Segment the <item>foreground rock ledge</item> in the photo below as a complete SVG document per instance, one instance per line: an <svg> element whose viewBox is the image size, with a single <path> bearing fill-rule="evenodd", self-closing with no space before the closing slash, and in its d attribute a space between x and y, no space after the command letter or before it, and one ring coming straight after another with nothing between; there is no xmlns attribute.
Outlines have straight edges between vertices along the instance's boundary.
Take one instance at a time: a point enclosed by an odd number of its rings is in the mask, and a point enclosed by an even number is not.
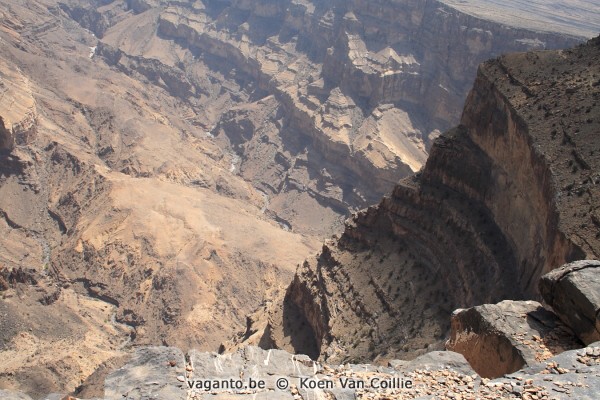
<svg viewBox="0 0 600 400"><path fill-rule="evenodd" d="M410 399L431 396L436 399L477 397L484 399L513 398L564 399L568 398L593 399L600 388L600 342L586 348L568 351L540 363L533 363L530 367L496 380L489 380L478 376L459 353L447 352L431 352L397 368L368 365L352 365L330 366L314 362L302 355L293 355L281 350L265 350L255 347L246 347L232 354L201 353L193 351L188 355L185 375L174 376L173 371L181 369L181 364L173 365L172 361L180 362L180 357L170 360L174 354L180 354L178 350L166 347L140 348L132 360L120 370L109 376L106 382L106 393L113 393L106 400L150 398L132 395L136 393L165 393L168 389L169 399L329 399L337 400L356 399ZM266 382L266 389L258 390L248 389L238 390L216 389L212 390L188 389L189 383L203 380L230 379L246 381L252 378ZM372 382L376 379L380 382L394 380L398 382L411 382L411 387L388 389L378 389L366 387L362 389L342 389L341 380ZM119 394L110 386L114 375L123 376L124 372L130 375L129 388ZM311 381L332 382L332 387L325 389L302 389L300 381L303 377ZM277 384L282 378L290 385L284 390L277 389ZM174 381L164 387L160 386L166 377Z"/></svg>
<svg viewBox="0 0 600 400"><path fill-rule="evenodd" d="M336 400L365 399L375 400L428 398L443 399L476 398L485 399L511 398L534 399L595 399L600 389L600 341L585 348L568 351L542 362L495 380L483 379L473 371L463 356L454 352L440 351L428 353L410 362L394 360L386 367L365 364L359 365L349 364L337 366L320 364L302 355L295 355L279 350L265 350L250 346L228 354L191 352L186 355L179 349L171 347L142 347L137 349L127 364L109 374L105 381L105 392L95 400L121 400L162 399L175 400L206 399L216 400L295 399L299 400L318 399ZM247 383L251 379L265 382L264 387L259 389L246 388L242 389L205 388L204 382L240 381ZM31 400L28 395L0 389L0 398L4 400ZM303 389L301 379L314 384L328 382L329 388ZM351 382L365 382L365 388L342 388L344 380ZM50 400L76 399L63 394L52 394L42 398ZM372 387L389 381L401 387L385 389ZM287 388L277 389L282 381L287 384Z"/></svg>
<svg viewBox="0 0 600 400"><path fill-rule="evenodd" d="M405 399L424 398L447 399L469 398L494 399L503 398L576 399L594 399L600 388L600 342L582 349L567 351L558 356L499 379L491 380L479 377L460 354L449 352L434 352L426 354L408 363L391 361L397 368L368 365L352 365L330 366L317 363L302 355L295 355L279 350L265 350L255 347L245 347L232 354L201 353L193 351L185 358L180 350L172 347L154 347L138 348L132 358L126 365L110 374L105 381L105 400L167 399L172 400L207 399L283 399L318 399L337 400L360 399ZM195 386L197 382L238 381L247 382L251 379L266 382L263 389L219 389L189 388L190 383ZM0 391L1 398L11 400L30 400L29 396L7 391ZM307 389L302 387L301 379L315 383L330 382L328 388ZM343 380L366 383L365 388L342 388ZM369 387L378 383L391 382L405 387L387 389ZM43 398L61 400L75 398L54 394ZM281 390L276 387L282 380L288 384L287 388Z"/></svg>

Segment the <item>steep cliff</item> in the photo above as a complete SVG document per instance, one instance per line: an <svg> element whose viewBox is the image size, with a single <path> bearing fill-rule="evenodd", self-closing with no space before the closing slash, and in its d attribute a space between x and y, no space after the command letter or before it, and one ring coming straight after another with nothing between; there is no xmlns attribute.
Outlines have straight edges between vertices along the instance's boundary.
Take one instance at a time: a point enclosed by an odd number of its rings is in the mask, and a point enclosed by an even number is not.
<svg viewBox="0 0 600 400"><path fill-rule="evenodd" d="M318 256L305 262L298 270L281 306L271 313L264 335L256 334L264 342L276 347L290 348L328 359L357 359L394 356L409 357L439 345L448 332L448 318L451 310L505 299L538 298L537 283L542 274L571 260L600 257L600 226L598 222L600 179L600 103L600 37L584 45L566 51L541 51L503 56L481 65L473 88L467 100L460 126L442 135L434 144L425 168L414 177L405 179L380 204L357 214L349 220L340 238L326 243Z"/></svg>
<svg viewBox="0 0 600 400"><path fill-rule="evenodd" d="M16 145L26 145L32 143L35 137L36 125L36 106L35 101L32 95L32 89L28 78L22 74L20 70L13 67L5 61L0 58L0 150L13 150Z"/></svg>

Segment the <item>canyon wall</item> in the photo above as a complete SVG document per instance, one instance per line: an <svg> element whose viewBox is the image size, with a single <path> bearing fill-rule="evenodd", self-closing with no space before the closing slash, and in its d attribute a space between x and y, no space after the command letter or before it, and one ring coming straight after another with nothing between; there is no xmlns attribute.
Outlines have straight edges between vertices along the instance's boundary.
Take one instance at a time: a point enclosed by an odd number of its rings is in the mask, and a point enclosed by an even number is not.
<svg viewBox="0 0 600 400"><path fill-rule="evenodd" d="M452 310L506 299L539 298L537 287L540 276L570 260L600 257L599 190L600 141L597 132L600 125L599 82L600 37L583 46L563 51L541 51L503 56L481 65L473 88L467 100L460 125L437 138L423 171L402 181L380 204L358 213L348 220L341 238L325 243L320 254L299 267L282 303L271 312L262 338L257 328L248 330L265 343L335 360L357 360L396 356L408 358L441 345L448 332L448 318ZM292 324L293 319L304 321L304 325Z"/></svg>
<svg viewBox="0 0 600 400"><path fill-rule="evenodd" d="M36 104L31 92L31 85L27 77L18 69L11 68L4 60L0 60L0 109L2 112L0 116L0 150L6 150L11 151L18 145L24 146L32 143L35 139L36 123L36 112L35 108Z"/></svg>
<svg viewBox="0 0 600 400"><path fill-rule="evenodd" d="M262 1L258 4L241 1L196 2L156 1L110 1L84 12L80 1L60 1L60 8L99 37L96 54L125 73L160 86L191 106L191 112L185 117L216 138L240 161L233 171L249 181L268 198L270 215L292 229L326 236L340 229L341 220L349 213L376 203L398 180L419 170L424 164L431 141L442 131L456 124L478 63L492 56L511 51L546 48L563 48L578 42L581 37L511 27L465 14L438 1ZM272 96L267 106L262 99Z"/></svg>

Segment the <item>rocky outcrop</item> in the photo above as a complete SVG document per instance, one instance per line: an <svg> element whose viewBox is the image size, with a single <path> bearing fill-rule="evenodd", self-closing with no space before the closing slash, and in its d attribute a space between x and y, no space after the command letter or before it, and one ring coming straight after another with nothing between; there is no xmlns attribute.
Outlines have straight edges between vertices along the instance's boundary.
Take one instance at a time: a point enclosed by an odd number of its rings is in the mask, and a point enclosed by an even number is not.
<svg viewBox="0 0 600 400"><path fill-rule="evenodd" d="M5 127L4 122L3 120L0 120L0 149L5 150L12 150L14 141L12 133Z"/></svg>
<svg viewBox="0 0 600 400"><path fill-rule="evenodd" d="M595 398L600 386L598 378L598 371L600 364L600 343L596 342L582 349L567 351L545 361L499 379L487 383L502 388L507 392L517 396L523 396L527 393L536 393L559 399L574 399L572 398L591 400Z"/></svg>
<svg viewBox="0 0 600 400"><path fill-rule="evenodd" d="M434 148L428 163L437 163L448 179L450 185L440 185L427 170L423 174L396 187L391 197L384 200L380 206L363 211L346 223L346 230L339 240L327 243L318 257L303 264L289 288L283 306L282 331L289 334L278 334L276 329L269 330L276 344L283 345L285 336L295 336L294 330L285 327L287 310L299 310L315 333L316 352L327 358L350 357L400 356L411 357L426 351L427 346L440 346L449 327L448 318L452 308L463 307L472 302L497 302L506 296L515 298L523 295L514 284L517 276L509 245L493 222L491 215L473 194L485 192L491 162L470 140L462 128L443 137ZM460 155L463 168L450 168L450 161ZM491 290L487 282L495 282ZM272 318L276 324L280 318Z"/></svg>
<svg viewBox="0 0 600 400"><path fill-rule="evenodd" d="M560 374L571 374L571 368L578 368L578 363L589 366L597 365L597 361L589 358L600 354L600 349L584 349L575 353L565 351L580 348L579 338L590 344L595 333L594 321L596 317L595 305L598 296L597 273L596 269L600 264L596 261L585 260L567 264L543 276L540 281L540 289L544 297L561 318L535 301L504 301L498 304L477 306L466 310L456 310L452 316L452 333L445 347L463 354L476 371L483 377L497 377L522 370L529 374L542 372L543 368L533 367L542 361L546 362L545 370ZM547 362L551 358L556 361ZM583 381L578 377L579 384Z"/></svg>
<svg viewBox="0 0 600 400"><path fill-rule="evenodd" d="M514 372L528 366L536 364L564 351L579 348L580 344L568 327L562 324L556 315L542 307L539 303L532 301L504 301L497 304L477 306L466 310L456 310L452 316L450 338L446 345L448 349L463 354L478 374L487 378L493 378Z"/></svg>
<svg viewBox="0 0 600 400"><path fill-rule="evenodd" d="M174 96L186 99L192 96L196 95L196 89L188 80L183 71L177 68L167 66L154 59L147 59L142 57L128 56L118 49L106 44L100 42L96 48L96 55L105 58L109 64L117 67L123 72L129 75L139 74L153 83L166 89Z"/></svg>
<svg viewBox="0 0 600 400"><path fill-rule="evenodd" d="M388 364L396 370L404 373L409 372L413 372L419 370L436 370L445 369L454 371L464 375L476 375L476 373L462 354L451 351L432 351L416 358L410 361L396 360L391 360Z"/></svg>
<svg viewBox="0 0 600 400"><path fill-rule="evenodd" d="M481 65L462 117L462 125L441 136L433 146L426 167L413 178L405 179L378 205L359 213L346 223L346 229L339 239L326 243L320 255L300 266L280 309L273 312L266 335L276 346L294 349L295 336L301 337L311 330L315 345L310 349L325 359L344 359L386 357L390 353L410 358L448 333L448 317L452 309L497 302L503 299L538 298L537 283L541 275L566 262L587 257L598 258L600 246L596 223L599 157L600 143L596 134L599 121L598 85L589 69L600 59L600 39L594 39L584 46L561 52L536 52L504 56ZM285 314L307 322L311 329L293 328Z"/></svg>
<svg viewBox="0 0 600 400"><path fill-rule="evenodd" d="M4 61L0 59L0 150L10 151L16 146L21 146L30 144L34 141L36 133L36 105L32 93L29 79L23 75L19 69L12 67Z"/></svg>
<svg viewBox="0 0 600 400"><path fill-rule="evenodd" d="M58 7L73 19L78 21L83 27L94 33L95 36L102 38L108 29L122 19L122 15L129 5L134 10L142 8L145 1L137 1L135 0L126 2L103 0L67 0L63 1L58 1ZM102 11L98 10L102 6Z"/></svg>
<svg viewBox="0 0 600 400"><path fill-rule="evenodd" d="M600 340L600 262L589 260L572 262L543 276L540 282L540 291L544 299L564 322L569 325L580 339L587 344Z"/></svg>

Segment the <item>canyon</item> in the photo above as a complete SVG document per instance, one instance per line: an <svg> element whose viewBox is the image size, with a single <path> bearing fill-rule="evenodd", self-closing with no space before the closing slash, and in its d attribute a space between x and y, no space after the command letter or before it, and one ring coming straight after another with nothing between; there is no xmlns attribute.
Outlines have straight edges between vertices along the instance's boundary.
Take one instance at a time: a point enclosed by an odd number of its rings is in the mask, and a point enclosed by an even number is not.
<svg viewBox="0 0 600 400"><path fill-rule="evenodd" d="M201 351L229 351L249 343L303 353L332 362L407 359L444 347L453 309L502 300L536 297L539 277L566 261L598 257L597 162L597 56L592 45L560 53L538 52L504 57L478 67L484 60L509 52L573 47L598 33L597 11L585 1L568 4L562 13L539 11L535 26L523 19L508 25L501 11L487 16L449 1L224 0L183 2L174 0L26 0L0 2L0 352L6 361L0 368L0 387L42 398L50 392L99 394L89 388L126 363L133 347L162 345ZM556 28L545 29L549 20L558 21ZM477 72L462 118L460 114Z"/></svg>
<svg viewBox="0 0 600 400"><path fill-rule="evenodd" d="M438 2L379 2L274 1L244 2L112 2L102 7L77 1L60 3L60 9L97 36L95 55L129 76L134 75L162 87L187 106L180 115L197 129L215 137L232 156L234 171L266 196L270 215L286 226L324 238L338 231L348 213L376 203L399 179L418 171L424 164L432 138L456 123L478 63L499 53L537 48L563 48L577 43L581 36L503 27L497 23L462 14Z"/></svg>

